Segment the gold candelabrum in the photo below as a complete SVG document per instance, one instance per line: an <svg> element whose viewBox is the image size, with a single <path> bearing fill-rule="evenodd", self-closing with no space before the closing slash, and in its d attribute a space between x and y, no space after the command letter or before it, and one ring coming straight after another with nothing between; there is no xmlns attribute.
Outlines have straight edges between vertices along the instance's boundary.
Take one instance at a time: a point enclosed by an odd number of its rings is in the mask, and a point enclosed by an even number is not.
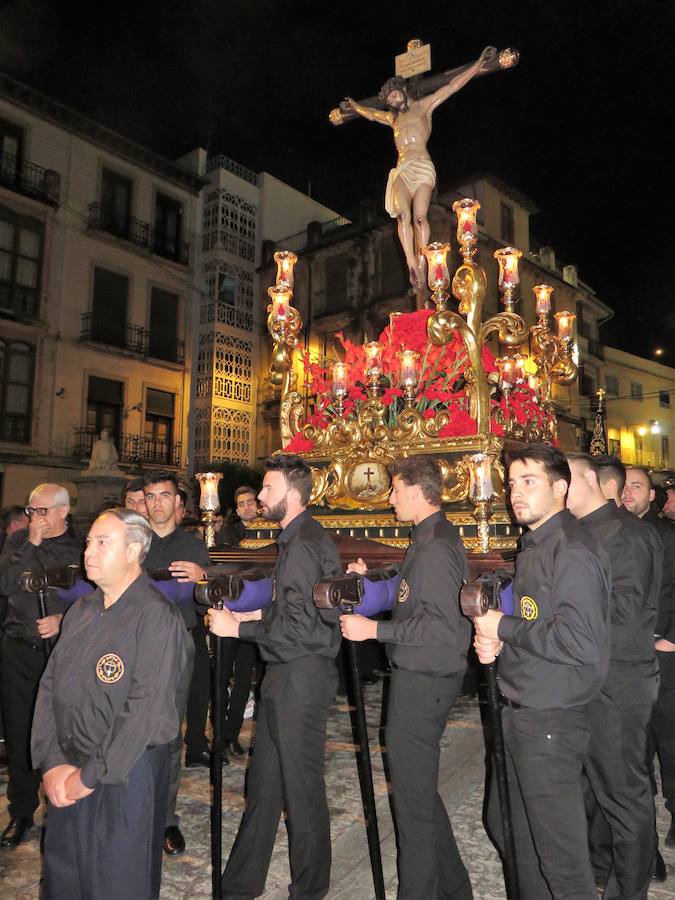
<svg viewBox="0 0 675 900"><path fill-rule="evenodd" d="M542 401L550 405L553 383L564 385L572 383L577 377L578 369L573 357L575 314L568 311L555 312L554 318L556 322L556 335L551 330L551 315L553 286L544 283L534 286L537 321L530 329L530 346L536 368L536 376Z"/></svg>
<svg viewBox="0 0 675 900"><path fill-rule="evenodd" d="M385 510L388 506L389 482L386 465L401 455L433 453L439 458L444 479L443 502L465 504L456 521L476 521L479 531L475 549L500 548L499 540L489 536L488 523L495 507L493 521L509 523L503 503L503 471L500 461L503 439L497 431L512 439L551 440L555 437L555 411L551 403L551 383L569 384L577 375L572 357L574 316L568 312L556 313L557 334L550 332L551 288L540 284L535 288L537 321L530 329L515 310L519 300L520 280L518 266L522 253L511 246L494 252L499 268L498 286L502 310L484 321L483 310L487 288L486 272L477 264L479 202L469 197L452 204L457 218L457 238L462 261L451 280L448 268L449 243L432 243L422 249L427 262L428 282L435 309L426 322L428 342L441 347L460 338L468 362L462 374L465 394L462 408L476 423L476 434L438 436L452 421L453 411L437 407L432 415L417 402L422 373L419 351L401 347L396 376L388 372L391 389L398 387L404 400L397 406L385 406L382 395L383 347L378 341L364 342L365 374L360 376L365 399L346 403L352 385L348 362L334 362L327 374L332 413L317 423L306 420L305 400L298 390L292 363L303 321L292 305L294 253L276 252L277 274L275 286L269 288L268 329L274 344L269 381L281 388L280 425L282 446L286 448L295 437L301 439L293 448L312 464L314 483L311 504L346 510ZM528 386L527 397L540 414L519 425L508 404L521 386ZM494 360L498 371L486 373L483 350L497 337L501 355ZM399 313L390 313L390 339ZM519 351L529 340L530 354ZM452 310L450 290L458 305Z"/></svg>
<svg viewBox="0 0 675 900"><path fill-rule="evenodd" d="M215 544L215 525L216 515L220 507L220 503L218 491L218 485L222 477L222 473L207 472L194 475L200 486L200 494L199 507L202 513L202 521L204 525L204 540L208 548L213 548Z"/></svg>
<svg viewBox="0 0 675 900"><path fill-rule="evenodd" d="M282 444L286 444L294 434L283 407L285 399L299 397L295 391L296 379L293 369L293 360L294 350L298 343L298 335L302 326L302 320L298 311L292 305L294 278L294 267L297 262L297 255L290 251L276 251L273 257L277 265L276 284L268 289L270 300L267 310L267 328L274 342L269 377L272 386L281 388L282 404L282 412L280 421Z"/></svg>

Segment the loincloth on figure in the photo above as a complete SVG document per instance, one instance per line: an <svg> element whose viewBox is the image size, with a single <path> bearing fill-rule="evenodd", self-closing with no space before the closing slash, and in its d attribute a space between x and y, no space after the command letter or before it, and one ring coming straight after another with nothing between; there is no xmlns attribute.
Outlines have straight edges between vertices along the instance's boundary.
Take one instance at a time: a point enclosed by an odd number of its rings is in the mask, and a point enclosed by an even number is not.
<svg viewBox="0 0 675 900"><path fill-rule="evenodd" d="M433 188L436 182L436 171L431 159L417 158L406 159L396 167L390 170L385 193L385 209L392 218L396 218L397 213L394 208L394 189L397 179L401 179L405 185L412 198L420 186L427 185Z"/></svg>

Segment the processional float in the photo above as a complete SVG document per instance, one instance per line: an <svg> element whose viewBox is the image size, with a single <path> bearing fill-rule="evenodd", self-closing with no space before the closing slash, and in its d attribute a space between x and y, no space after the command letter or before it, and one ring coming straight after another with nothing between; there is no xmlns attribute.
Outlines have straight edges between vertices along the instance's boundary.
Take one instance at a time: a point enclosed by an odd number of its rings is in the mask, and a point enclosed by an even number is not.
<svg viewBox="0 0 675 900"><path fill-rule="evenodd" d="M302 316L293 304L295 252L281 250L275 253L276 279L268 290L267 327L273 345L269 379L280 395L280 452L301 456L312 470L313 487L309 505L313 516L333 533L345 563L361 556L370 570L400 560L408 543L408 528L396 521L389 507L390 479L387 466L399 457L426 454L437 458L443 477L443 511L460 530L474 577L510 566L520 531L506 511L502 455L505 443L531 441L557 442L556 408L553 402L553 386L571 384L578 375L573 352L575 315L568 311L553 312L551 284L534 286L536 320L529 327L518 312L521 251L511 246L495 251L501 310L485 318L487 275L477 260L479 202L469 197L452 204L457 221L456 237L461 263L451 279L448 265L449 243L432 242L422 248L429 293L428 306L411 313L390 313L389 324L376 339L356 344L338 334L342 350L339 359L317 358L301 346ZM376 898L385 897L362 694L354 657L349 697L356 714L357 757ZM495 739L495 760L506 842L505 877L509 899L518 895L494 665L486 667L489 703ZM273 564L275 528L260 521L251 523L241 549L212 553L215 562L233 565ZM214 861L214 894L220 865L219 826L215 824L219 842ZM336 125L350 116L345 105L331 115ZM501 51L509 66L518 61L514 51Z"/></svg>

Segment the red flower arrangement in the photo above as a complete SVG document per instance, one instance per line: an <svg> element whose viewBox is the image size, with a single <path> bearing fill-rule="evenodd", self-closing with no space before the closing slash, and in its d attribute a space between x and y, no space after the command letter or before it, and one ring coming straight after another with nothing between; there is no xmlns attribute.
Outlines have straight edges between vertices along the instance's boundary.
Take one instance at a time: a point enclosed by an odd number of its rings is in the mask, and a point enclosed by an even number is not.
<svg viewBox="0 0 675 900"><path fill-rule="evenodd" d="M439 412L444 411L450 413L450 422L437 432L440 439L477 434L477 422L469 414L469 404L464 387L463 373L468 364L466 349L458 332L443 347L430 343L427 334L427 321L434 311L424 310L394 317L378 339L382 347L382 370L379 380L381 402L388 414L388 425L394 426L400 409L399 399L404 395L398 383L399 363L397 355L402 348L420 353L420 370L415 407L427 421ZM338 413L332 396L330 362L325 359L323 365L311 361L309 353L304 354L304 366L307 386L314 400L313 411L306 422L323 431ZM344 415L357 413L360 405L368 400L367 386L369 382L365 350L337 333L337 337L344 351L344 361L348 366L351 385L342 405ZM515 385L507 398L491 399L493 412L500 407L504 422L514 421L521 426L535 420L538 425L544 425L547 415L538 403L534 392L526 383ZM291 452L307 452L314 448L314 443L299 432L284 449ZM482 361L486 375L497 371L492 352L485 346L482 351ZM498 435L504 435L506 428L492 418L491 431Z"/></svg>

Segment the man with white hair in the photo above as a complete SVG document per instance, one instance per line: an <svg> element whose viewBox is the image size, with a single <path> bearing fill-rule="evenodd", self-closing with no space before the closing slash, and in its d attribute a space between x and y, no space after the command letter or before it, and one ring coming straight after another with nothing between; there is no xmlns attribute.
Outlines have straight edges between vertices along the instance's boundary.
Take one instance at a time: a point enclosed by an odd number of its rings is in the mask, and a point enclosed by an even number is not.
<svg viewBox="0 0 675 900"><path fill-rule="evenodd" d="M33 761L42 772L48 803L45 843L44 898L113 897L119 900L159 897L164 829L168 789L170 745L180 724L175 696L178 680L187 663L188 634L179 611L157 590L141 567L152 540L152 530L140 513L119 508L106 511L91 525L83 557L87 576L98 588L75 602L41 681L35 708L31 745Z"/></svg>
<svg viewBox="0 0 675 900"><path fill-rule="evenodd" d="M33 822L33 815L39 804L39 776L32 766L29 751L31 720L40 677L44 669L49 645L48 640L57 637L66 605L53 589L46 589L46 616L41 616L37 595L19 590L18 579L23 572L43 573L47 569L81 563L81 542L69 527L67 517L70 510L70 498L67 490L59 484L44 483L33 489L26 510L30 524L7 538L0 559L0 593L8 597L7 613L5 617L0 655L0 695L4 725L9 777L8 792L10 821L0 837L0 847L12 848L21 843Z"/></svg>

